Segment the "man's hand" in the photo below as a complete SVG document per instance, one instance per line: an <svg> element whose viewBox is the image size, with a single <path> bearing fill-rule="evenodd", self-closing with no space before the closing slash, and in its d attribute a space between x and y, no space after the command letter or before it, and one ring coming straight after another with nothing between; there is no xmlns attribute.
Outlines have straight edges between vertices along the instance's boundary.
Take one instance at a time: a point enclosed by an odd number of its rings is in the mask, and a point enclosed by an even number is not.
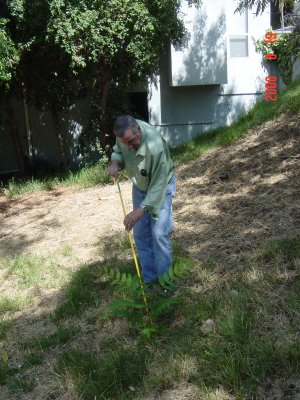
<svg viewBox="0 0 300 400"><path fill-rule="evenodd" d="M119 163L116 159L115 161L114 159L107 169L107 173L110 177L111 176L115 178L118 178L119 174Z"/></svg>
<svg viewBox="0 0 300 400"><path fill-rule="evenodd" d="M139 220L142 216L143 216L144 212L143 208L139 207L133 211L126 215L125 219L124 220L124 225L127 232L131 232L130 231L133 227Z"/></svg>

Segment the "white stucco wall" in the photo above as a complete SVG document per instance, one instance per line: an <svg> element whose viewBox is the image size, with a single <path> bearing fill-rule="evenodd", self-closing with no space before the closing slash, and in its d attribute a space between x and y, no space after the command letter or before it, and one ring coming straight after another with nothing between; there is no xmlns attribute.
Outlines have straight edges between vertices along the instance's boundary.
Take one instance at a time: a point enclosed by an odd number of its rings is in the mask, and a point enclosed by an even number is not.
<svg viewBox="0 0 300 400"><path fill-rule="evenodd" d="M202 5L197 11L194 7L189 8L184 0L183 5L187 27L190 33L189 40L181 51L171 48L170 53L161 59L160 73L155 83L149 83L149 112L150 124L154 125L168 141L171 146L190 140L200 133L214 128L218 126L230 124L241 114L249 110L264 91L264 81L269 72L262 64L261 54L256 53L252 37L262 38L270 24L270 12L268 8L262 15L257 17L249 10L248 17L248 57L230 57L230 35L240 34L240 20L238 15L234 15L236 2L232 0L218 0L217 3L210 0L203 0ZM194 42L200 37L200 47Z"/></svg>
<svg viewBox="0 0 300 400"><path fill-rule="evenodd" d="M204 85L227 83L227 46L226 23L226 3L222 0L215 0L213 1L205 1L200 9L194 5L190 6L185 0L182 4L182 14L187 33L182 46L175 47L171 45L170 64L170 86L179 86Z"/></svg>

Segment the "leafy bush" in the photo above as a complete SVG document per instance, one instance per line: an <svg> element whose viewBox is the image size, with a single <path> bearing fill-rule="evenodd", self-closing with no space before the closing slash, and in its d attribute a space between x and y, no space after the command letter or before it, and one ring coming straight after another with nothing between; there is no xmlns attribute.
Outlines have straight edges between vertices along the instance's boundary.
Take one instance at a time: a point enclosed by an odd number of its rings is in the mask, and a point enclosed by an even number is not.
<svg viewBox="0 0 300 400"><path fill-rule="evenodd" d="M272 54L276 55L276 60L267 62L276 62L279 68L280 73L285 84L289 84L292 81L293 65L298 56L300 56L300 33L296 30L291 33L287 33L279 34L277 32L277 37L275 41L266 43L265 38L255 41L256 50L262 54L265 60L267 54ZM266 33L274 33L271 28Z"/></svg>

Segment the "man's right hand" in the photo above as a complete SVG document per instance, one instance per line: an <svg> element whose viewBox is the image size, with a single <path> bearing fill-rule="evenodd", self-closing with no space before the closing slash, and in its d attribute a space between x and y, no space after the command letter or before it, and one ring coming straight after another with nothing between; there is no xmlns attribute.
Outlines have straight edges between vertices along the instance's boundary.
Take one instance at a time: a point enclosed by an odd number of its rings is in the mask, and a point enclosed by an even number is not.
<svg viewBox="0 0 300 400"><path fill-rule="evenodd" d="M118 178L119 174L119 163L116 159L115 161L114 159L107 169L107 173L110 177L111 176L115 178Z"/></svg>

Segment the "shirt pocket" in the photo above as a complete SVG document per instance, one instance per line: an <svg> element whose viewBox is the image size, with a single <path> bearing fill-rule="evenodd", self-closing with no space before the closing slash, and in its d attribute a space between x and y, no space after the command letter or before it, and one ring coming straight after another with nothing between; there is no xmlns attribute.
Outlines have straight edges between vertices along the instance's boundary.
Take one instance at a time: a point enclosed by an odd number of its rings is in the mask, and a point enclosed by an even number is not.
<svg viewBox="0 0 300 400"><path fill-rule="evenodd" d="M149 176L149 172L146 166L145 160L144 159L139 162L137 167L138 169L139 176L142 181L148 182Z"/></svg>

